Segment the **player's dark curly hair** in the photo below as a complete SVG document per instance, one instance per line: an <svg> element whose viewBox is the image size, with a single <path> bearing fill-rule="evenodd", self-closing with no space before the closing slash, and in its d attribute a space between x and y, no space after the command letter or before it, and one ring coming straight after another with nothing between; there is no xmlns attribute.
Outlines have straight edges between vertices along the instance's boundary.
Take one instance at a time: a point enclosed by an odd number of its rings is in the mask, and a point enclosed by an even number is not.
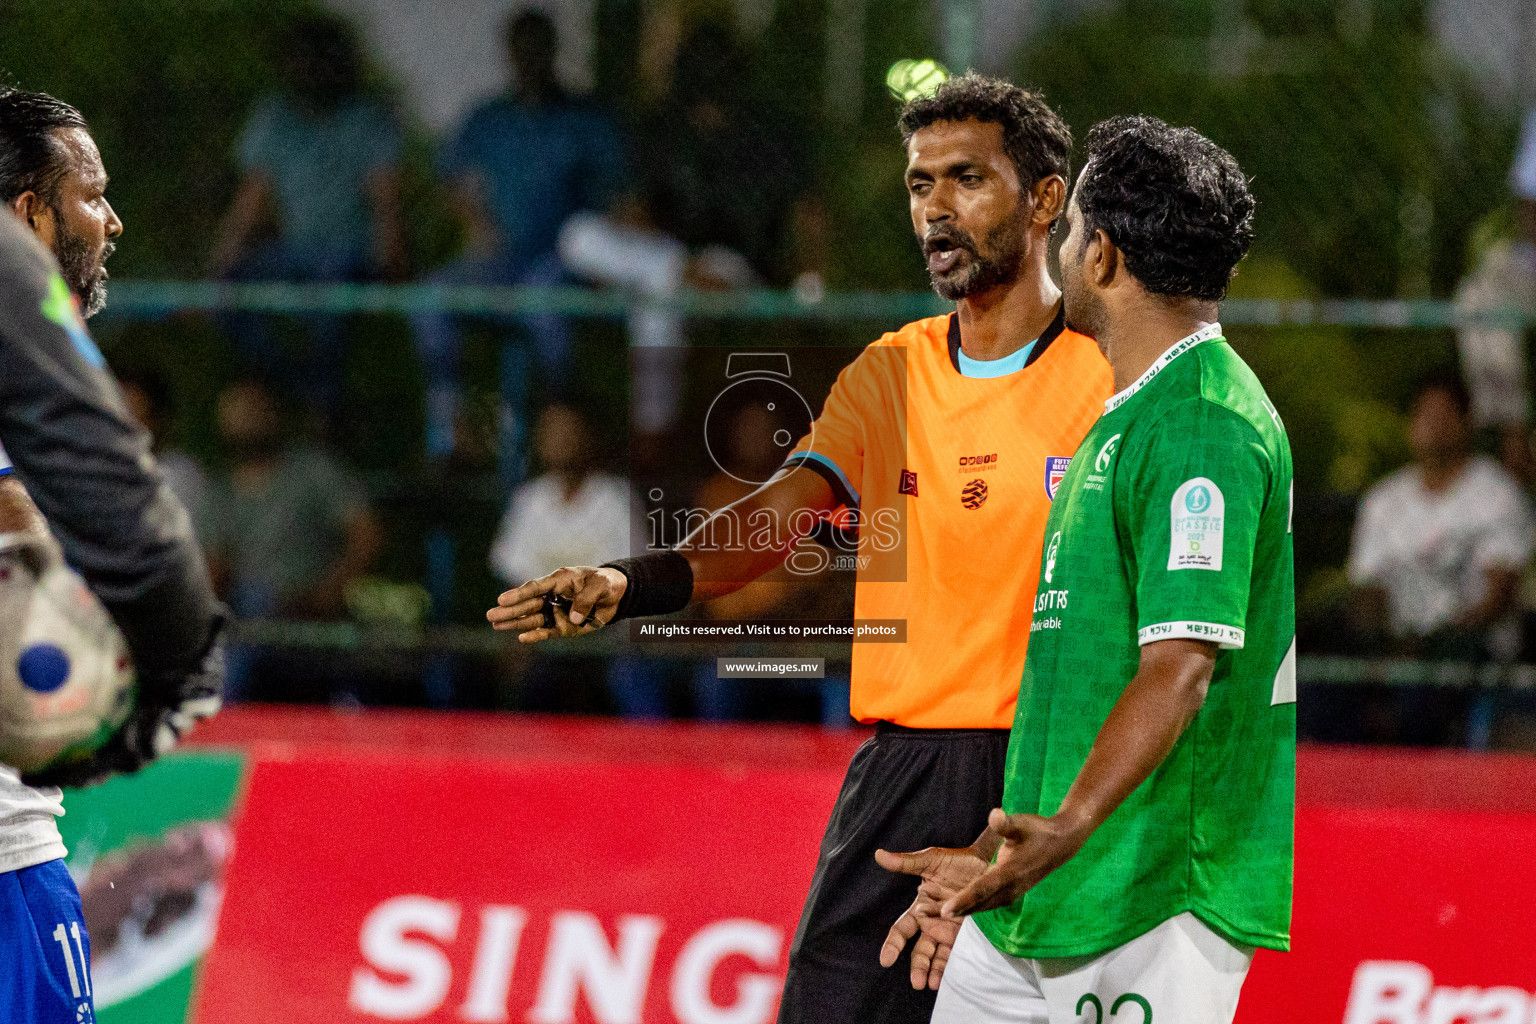
<svg viewBox="0 0 1536 1024"><path fill-rule="evenodd" d="M52 136L57 130L73 128L86 129L86 121L75 108L49 95L0 86L0 201L8 205L30 190L51 206L57 203L59 186L68 169L64 155Z"/></svg>
<svg viewBox="0 0 1536 1024"><path fill-rule="evenodd" d="M897 124L906 144L916 132L935 123L974 120L1002 125L1004 148L1018 172L1021 184L1027 188L1051 175L1069 176L1072 139L1068 125L1038 94L1003 81L973 72L946 80L932 96L912 100L903 107Z"/></svg>
<svg viewBox="0 0 1536 1024"><path fill-rule="evenodd" d="M1224 297L1236 267L1252 243L1255 204L1242 171L1229 153L1191 128L1175 128L1151 116L1114 117L1090 129L1085 167L1077 186L1076 199L1088 231L1103 230L1124 255L1127 268L1152 294L1215 301Z"/></svg>

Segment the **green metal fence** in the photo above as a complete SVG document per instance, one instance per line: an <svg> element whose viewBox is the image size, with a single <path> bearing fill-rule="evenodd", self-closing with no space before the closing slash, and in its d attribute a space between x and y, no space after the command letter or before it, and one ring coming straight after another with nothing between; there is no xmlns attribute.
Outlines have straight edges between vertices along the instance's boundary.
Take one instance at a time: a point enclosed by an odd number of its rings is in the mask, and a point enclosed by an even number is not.
<svg viewBox="0 0 1536 1024"><path fill-rule="evenodd" d="M876 320L894 324L943 313L954 307L929 292L857 292L829 294L818 301L807 301L788 291L681 292L665 297L567 287L473 287L422 285L316 285L273 283L247 284L164 281L117 281L112 284L111 316L151 316L183 311L240 311L290 315L321 314L453 312L461 315L506 316L546 313L619 320L638 308L666 309L694 319L830 321ZM1473 323L1517 327L1536 323L1536 316L1513 309L1470 311L1444 300L1378 300L1230 299L1221 305L1221 321L1228 326L1291 326L1420 329L1445 329Z"/></svg>

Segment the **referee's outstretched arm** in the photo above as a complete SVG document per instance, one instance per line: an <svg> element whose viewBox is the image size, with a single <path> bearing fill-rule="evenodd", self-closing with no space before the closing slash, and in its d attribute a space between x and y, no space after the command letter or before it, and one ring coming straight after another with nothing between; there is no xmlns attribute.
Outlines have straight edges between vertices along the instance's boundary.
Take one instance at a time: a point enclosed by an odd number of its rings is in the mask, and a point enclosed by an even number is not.
<svg viewBox="0 0 1536 1024"><path fill-rule="evenodd" d="M517 632L519 641L529 643L593 631L617 618L663 614L731 593L783 563L803 535L788 533L778 547L722 546L701 543L699 539L712 536L727 516L749 524L760 511L785 524L807 519L802 512L831 513L837 504L830 484L814 471L794 468L782 472L758 490L710 516L673 549L600 566L565 567L503 593L486 617L497 630Z"/></svg>

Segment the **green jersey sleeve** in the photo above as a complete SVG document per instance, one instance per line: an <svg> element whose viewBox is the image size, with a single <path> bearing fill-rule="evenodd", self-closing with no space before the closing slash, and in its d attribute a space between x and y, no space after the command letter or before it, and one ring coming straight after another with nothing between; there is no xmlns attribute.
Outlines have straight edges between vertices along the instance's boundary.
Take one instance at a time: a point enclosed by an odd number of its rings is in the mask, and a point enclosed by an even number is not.
<svg viewBox="0 0 1536 1024"><path fill-rule="evenodd" d="M1130 487L1116 487L1126 502L1121 514L1133 556L1130 567L1136 599L1138 641L1141 645L1164 639L1186 638L1212 641L1228 649L1243 648L1256 538L1274 474L1269 457L1255 428L1238 414L1206 400L1176 404L1154 423L1119 468L1131 474Z"/></svg>

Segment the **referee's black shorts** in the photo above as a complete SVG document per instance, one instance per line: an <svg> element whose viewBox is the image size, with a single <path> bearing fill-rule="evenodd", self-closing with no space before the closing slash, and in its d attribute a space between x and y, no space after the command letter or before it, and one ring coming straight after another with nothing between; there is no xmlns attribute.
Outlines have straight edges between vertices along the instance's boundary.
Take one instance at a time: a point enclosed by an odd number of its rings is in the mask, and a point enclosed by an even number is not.
<svg viewBox="0 0 1536 1024"><path fill-rule="evenodd" d="M1001 803L1008 730L913 730L881 722L874 737L862 745L852 761L824 837L811 889L790 951L788 972L778 1018L780 1024L928 1024L936 993L911 989L908 953L888 970L877 959L889 928L913 901L920 880L883 871L873 859L876 848L905 853L930 846L967 847L986 827L989 811Z"/></svg>

